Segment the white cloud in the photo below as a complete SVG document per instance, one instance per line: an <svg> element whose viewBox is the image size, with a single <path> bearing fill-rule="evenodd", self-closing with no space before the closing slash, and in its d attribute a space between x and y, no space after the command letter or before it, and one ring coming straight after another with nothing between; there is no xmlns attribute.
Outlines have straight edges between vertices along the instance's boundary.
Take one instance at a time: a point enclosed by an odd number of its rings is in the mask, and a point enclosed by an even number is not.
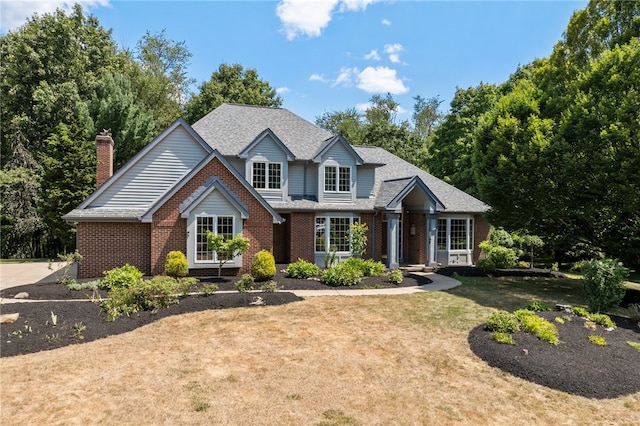
<svg viewBox="0 0 640 426"><path fill-rule="evenodd" d="M279 87L281 88L276 88L276 93L279 94L283 94L291 92L289 91L291 90L287 87Z"/></svg>
<svg viewBox="0 0 640 426"><path fill-rule="evenodd" d="M353 11L364 11L368 5L374 3L379 0L342 0L340 6L340 13L346 10Z"/></svg>
<svg viewBox="0 0 640 426"><path fill-rule="evenodd" d="M382 24L386 26L390 26L392 25L391 21L387 19L383 19L381 22Z"/></svg>
<svg viewBox="0 0 640 426"><path fill-rule="evenodd" d="M339 74L332 86L335 87L335 86L348 87L352 87L353 83L353 77L358 73L358 69L356 68L342 67Z"/></svg>
<svg viewBox="0 0 640 426"><path fill-rule="evenodd" d="M58 7L68 13L72 10L74 4L79 3L86 12L89 9L98 7L109 6L109 0L50 0L46 1L38 0L1 0L0 28L0 32L4 33L15 30L27 22L25 21L35 13L41 15L54 13Z"/></svg>
<svg viewBox="0 0 640 426"><path fill-rule="evenodd" d="M403 81L396 76L396 70L381 66L382 67L368 67L358 74L357 79L357 87L369 93L386 93L388 92L395 95L407 93L410 89L404 85Z"/></svg>
<svg viewBox="0 0 640 426"><path fill-rule="evenodd" d="M326 83L327 81L324 76L320 75L321 74L313 73L309 78L310 81L317 81L321 82Z"/></svg>
<svg viewBox="0 0 640 426"><path fill-rule="evenodd" d="M395 44L391 44L385 45L385 51L389 56L389 60L393 63L400 63L400 60L399 53L404 50L404 48L401 44L397 43L393 43Z"/></svg>
<svg viewBox="0 0 640 426"><path fill-rule="evenodd" d="M364 11L368 5L379 0L282 0L276 7L276 13L282 24L281 32L284 33L288 40L292 40L299 36L304 35L311 37L317 37L321 35L323 29L327 27L332 18L332 14L336 8L339 13L347 11Z"/></svg>
<svg viewBox="0 0 640 426"><path fill-rule="evenodd" d="M373 49L369 54L365 55L365 59L370 60L374 60L379 61L381 58L376 49Z"/></svg>

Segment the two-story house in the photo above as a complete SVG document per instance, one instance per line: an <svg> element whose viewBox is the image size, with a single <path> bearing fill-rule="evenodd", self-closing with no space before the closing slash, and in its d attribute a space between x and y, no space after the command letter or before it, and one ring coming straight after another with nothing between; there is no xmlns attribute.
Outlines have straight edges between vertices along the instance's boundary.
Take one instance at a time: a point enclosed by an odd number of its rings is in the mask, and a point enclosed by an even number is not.
<svg viewBox="0 0 640 426"><path fill-rule="evenodd" d="M223 104L191 126L182 119L177 120L112 176L113 141L107 134L96 137L98 159L97 190L77 208L65 215L66 220L77 224L77 246L84 258L77 273L80 278L96 277L106 270L129 262L148 274L162 273L166 254L173 249L187 254L191 274L209 276L218 265L215 253L207 248L206 231L230 237L240 233L251 240L251 251L224 265L230 274L246 271L254 254L263 248L272 251L278 263L287 263L301 258L323 266L327 252L334 251L340 260L350 256L348 236L352 222L366 223L369 229L366 257L384 261L391 269L403 263L430 265L470 265L479 257L478 243L487 238L489 228L482 216L489 206L381 148L351 145L341 136L331 134L285 109Z"/></svg>

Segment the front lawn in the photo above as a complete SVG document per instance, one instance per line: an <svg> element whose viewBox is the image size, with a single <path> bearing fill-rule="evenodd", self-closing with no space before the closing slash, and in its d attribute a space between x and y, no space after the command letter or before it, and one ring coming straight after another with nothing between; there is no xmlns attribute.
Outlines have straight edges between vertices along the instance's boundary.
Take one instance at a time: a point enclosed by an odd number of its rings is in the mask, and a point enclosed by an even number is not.
<svg viewBox="0 0 640 426"><path fill-rule="evenodd" d="M87 343L27 355L0 359L2 410L0 424L47 424L61 421L78 424L227 424L278 425L475 424L640 424L640 393L604 400L590 399L561 392L518 378L491 367L471 352L468 340L471 330L485 321L495 309L515 310L532 300L585 304L579 285L569 279L461 278L463 285L450 291L399 296L319 297L277 306L264 306L194 312L163 318L130 332Z"/></svg>

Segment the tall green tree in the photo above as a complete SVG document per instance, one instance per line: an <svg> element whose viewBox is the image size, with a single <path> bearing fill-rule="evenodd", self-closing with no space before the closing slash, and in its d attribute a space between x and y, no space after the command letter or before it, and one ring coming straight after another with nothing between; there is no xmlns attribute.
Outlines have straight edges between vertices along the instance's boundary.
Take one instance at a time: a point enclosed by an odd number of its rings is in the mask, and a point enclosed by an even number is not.
<svg viewBox="0 0 640 426"><path fill-rule="evenodd" d="M199 88L199 92L190 99L185 106L185 118L189 123L194 123L223 103L233 103L272 107L279 107L282 103L282 99L267 81L260 79L256 70L252 68L245 69L239 64L230 65L223 62L212 74L210 80L201 84Z"/></svg>
<svg viewBox="0 0 640 426"><path fill-rule="evenodd" d="M474 144L473 137L481 117L493 107L499 98L501 93L498 86L481 82L478 86L465 89L458 88L450 105L450 110L438 127L434 130L426 162L428 168L431 173L460 189L476 195L478 192L473 174L472 159Z"/></svg>
<svg viewBox="0 0 640 426"><path fill-rule="evenodd" d="M326 112L321 116L316 118L315 123L320 127L332 133L341 135L350 143L356 145L360 145L364 144L364 121L361 113L354 108L341 111Z"/></svg>
<svg viewBox="0 0 640 426"><path fill-rule="evenodd" d="M539 229L545 227L550 199L554 196L553 185L550 181L549 170L547 166L547 149L552 142L554 135L554 121L540 116L537 88L529 81L522 81L508 94L502 97L491 110L481 120L476 134L472 162L476 184L481 198L492 207L488 217L490 221L509 230L526 229Z"/></svg>
<svg viewBox="0 0 640 426"><path fill-rule="evenodd" d="M424 98L419 95L414 97L415 103L413 109L413 113L412 117L414 125L414 131L421 137L426 139L430 136L432 132L440 123L444 116L444 115L439 109L443 101L438 98L440 97Z"/></svg>
<svg viewBox="0 0 640 426"><path fill-rule="evenodd" d="M3 127L11 123L19 124L28 143L27 149L37 156L44 146L44 142L60 122L68 122L79 115L77 110L86 109L86 104L82 105L93 93L100 74L104 69L117 66L115 45L110 32L101 27L97 19L83 14L81 6L76 5L68 16L59 8L55 13L32 17L22 27L0 38L0 96L2 104L0 115ZM2 163L11 159L11 144L4 132L2 138Z"/></svg>
<svg viewBox="0 0 640 426"><path fill-rule="evenodd" d="M137 44L135 57L140 67L140 71L133 67L129 68L130 75L139 89L139 99L149 110L154 111L156 117L160 122L162 127L165 127L182 115L182 111L189 94L189 89L194 80L187 76L187 69L192 55L188 49L184 41L180 42L168 38L165 29L155 34L147 31Z"/></svg>
<svg viewBox="0 0 640 426"><path fill-rule="evenodd" d="M95 188L95 145L86 130L60 124L46 142L46 149L41 155L40 163L44 170L42 182L42 197L40 203L43 218L53 235L59 242L58 246L64 251L72 251L75 246L75 229L63 220L62 216L72 210L91 194ZM68 166L73 163L73 167Z"/></svg>
<svg viewBox="0 0 640 426"><path fill-rule="evenodd" d="M38 209L40 193L40 184L39 165L26 147L28 143L19 127L15 124L5 131L12 145L12 153L11 158L0 171L0 212L1 216L0 227L2 238L0 238L0 257L5 258L16 258L35 257L40 247L40 239L38 238L44 227L43 221Z"/></svg>
<svg viewBox="0 0 640 426"><path fill-rule="evenodd" d="M90 103L91 114L94 118L95 124L92 134L97 134L104 129L110 129L114 142L114 169L118 169L136 154L160 132L161 128L160 120L153 115L153 111L147 109L137 101L135 89L129 76L121 73L105 72L97 86L95 94Z"/></svg>

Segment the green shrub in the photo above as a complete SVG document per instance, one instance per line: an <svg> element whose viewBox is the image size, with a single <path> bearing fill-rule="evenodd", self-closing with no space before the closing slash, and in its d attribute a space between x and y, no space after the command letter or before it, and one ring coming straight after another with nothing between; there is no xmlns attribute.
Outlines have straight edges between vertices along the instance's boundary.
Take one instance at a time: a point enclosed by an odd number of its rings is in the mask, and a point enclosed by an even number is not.
<svg viewBox="0 0 640 426"><path fill-rule="evenodd" d="M591 335L587 338L589 338L589 341L599 346L606 346L607 344L606 340L603 336L597 335Z"/></svg>
<svg viewBox="0 0 640 426"><path fill-rule="evenodd" d="M496 268L508 268L512 267L516 265L517 259L516 253L514 249L504 247L500 246L494 246L488 254L488 258L495 264Z"/></svg>
<svg viewBox="0 0 640 426"><path fill-rule="evenodd" d="M78 283L74 281L71 283L66 284L67 288L70 290L78 291L83 290L95 290L101 287L101 280L94 280L83 283Z"/></svg>
<svg viewBox="0 0 640 426"><path fill-rule="evenodd" d="M631 341L627 341L626 343L640 352L640 343Z"/></svg>
<svg viewBox="0 0 640 426"><path fill-rule="evenodd" d="M175 279L168 277L159 276L149 280L139 280L134 284L130 286L126 286L114 287L109 293L109 298L102 305L107 312L107 316L109 320L113 320L122 315L128 315L143 310L153 310L173 304L178 303L179 299L178 294L182 293L195 284L196 278L189 278Z"/></svg>
<svg viewBox="0 0 640 426"><path fill-rule="evenodd" d="M580 317L587 318L588 318L590 314L589 313L587 310L581 307L572 307L571 309L572 313Z"/></svg>
<svg viewBox="0 0 640 426"><path fill-rule="evenodd" d="M260 291L265 292L277 292L280 288L275 280L270 280L260 286Z"/></svg>
<svg viewBox="0 0 640 426"><path fill-rule="evenodd" d="M347 263L351 267L357 268L361 271L363 276L371 276L375 277L384 275L386 268L381 262L370 259L366 259L351 257L342 263Z"/></svg>
<svg viewBox="0 0 640 426"><path fill-rule="evenodd" d="M507 333L503 332L492 332L492 337L496 342L504 344L514 345L515 341L511 335Z"/></svg>
<svg viewBox="0 0 640 426"><path fill-rule="evenodd" d="M321 270L318 266L313 263L306 261L302 259L298 259L296 262L290 263L287 267L285 271L285 277L305 279L319 275Z"/></svg>
<svg viewBox="0 0 640 426"><path fill-rule="evenodd" d="M239 292L247 292L251 290L253 290L253 286L254 280L253 276L249 274L243 274L240 279L237 280L234 284L234 288Z"/></svg>
<svg viewBox="0 0 640 426"><path fill-rule="evenodd" d="M519 330L519 325L518 318L513 314L503 310L499 310L492 313L489 317L486 322L486 327L489 331L507 333L511 333L515 332Z"/></svg>
<svg viewBox="0 0 640 426"><path fill-rule="evenodd" d="M608 315L604 314L594 313L590 313L588 317L593 322L606 328L615 328L617 327L615 323Z"/></svg>
<svg viewBox="0 0 640 426"><path fill-rule="evenodd" d="M393 269L389 274L388 278L390 282L395 284L398 285L402 283L404 276L402 270L398 269Z"/></svg>
<svg viewBox="0 0 640 426"><path fill-rule="evenodd" d="M522 321L523 319L524 318L532 316L536 316L535 312L528 309L520 309L515 311L514 310L514 314L519 321Z"/></svg>
<svg viewBox="0 0 640 426"><path fill-rule="evenodd" d="M518 265L517 263L518 268L527 269L529 269L531 265L529 262L525 261L518 261Z"/></svg>
<svg viewBox="0 0 640 426"><path fill-rule="evenodd" d="M362 271L355 263L343 262L324 271L321 276L321 281L330 286L350 286L359 284L361 282L363 275Z"/></svg>
<svg viewBox="0 0 640 426"><path fill-rule="evenodd" d="M251 265L251 274L256 281L265 281L270 279L274 277L276 273L276 268L275 261L274 257L272 253L268 251L263 249L261 250L253 257Z"/></svg>
<svg viewBox="0 0 640 426"><path fill-rule="evenodd" d="M573 263L570 269L570 271L575 272L582 272L583 267L586 261L582 260Z"/></svg>
<svg viewBox="0 0 640 426"><path fill-rule="evenodd" d="M629 271L613 259L604 259L585 262L583 266L583 287L587 295L588 305L591 312L601 312L616 307L622 300L626 291L624 283L628 276Z"/></svg>
<svg viewBox="0 0 640 426"><path fill-rule="evenodd" d="M361 258L364 253L366 252L367 238L366 234L368 230L368 227L366 223L352 223L350 226L350 233L348 237L353 257L357 258Z"/></svg>
<svg viewBox="0 0 640 426"><path fill-rule="evenodd" d="M105 276L101 283L101 288L114 289L124 287L130 287L138 283L143 278L143 274L137 267L127 264L124 265L124 266L112 269L108 271L104 272Z"/></svg>
<svg viewBox="0 0 640 426"><path fill-rule="evenodd" d="M519 319L523 330L538 337L542 340L555 345L559 343L558 331L556 326L552 323L532 313L532 315L522 315Z"/></svg>
<svg viewBox="0 0 640 426"><path fill-rule="evenodd" d="M541 301L530 301L525 308L525 309L536 312L547 311L551 311L551 307L548 306L545 302Z"/></svg>
<svg viewBox="0 0 640 426"><path fill-rule="evenodd" d="M496 268L496 266L494 262L490 259L479 259L476 264L476 267L481 270L487 273L495 272Z"/></svg>
<svg viewBox="0 0 640 426"><path fill-rule="evenodd" d="M217 284L213 283L208 283L203 285L201 289L201 293L205 296L207 296L211 295L219 290L219 286Z"/></svg>
<svg viewBox="0 0 640 426"><path fill-rule="evenodd" d="M165 274L171 277L184 277L188 275L188 262L186 257L184 253L180 251L170 251L166 257L164 268Z"/></svg>

